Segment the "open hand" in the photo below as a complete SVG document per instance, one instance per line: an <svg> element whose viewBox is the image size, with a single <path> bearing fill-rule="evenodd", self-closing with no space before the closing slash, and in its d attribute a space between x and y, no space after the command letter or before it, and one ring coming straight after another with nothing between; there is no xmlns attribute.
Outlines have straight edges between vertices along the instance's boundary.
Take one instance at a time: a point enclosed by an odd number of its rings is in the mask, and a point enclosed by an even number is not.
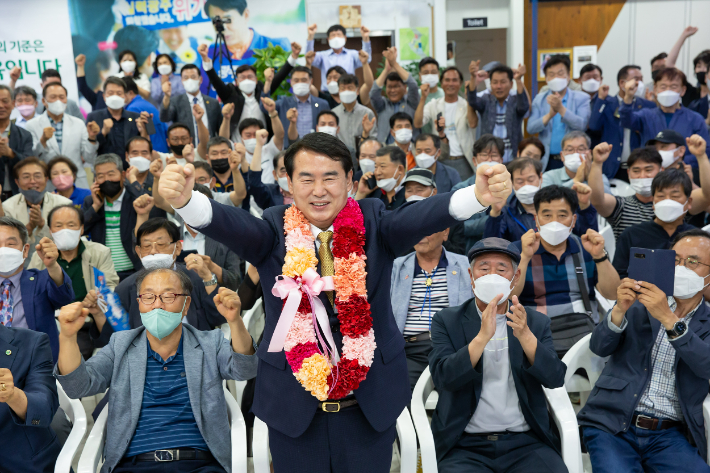
<svg viewBox="0 0 710 473"><path fill-rule="evenodd" d="M498 294L489 303L481 316L481 326L477 337L481 337L486 343L495 335L496 327L496 322L497 308L504 294Z"/></svg>
<svg viewBox="0 0 710 473"><path fill-rule="evenodd" d="M513 329L513 333L516 338L520 339L523 337L527 336L531 333L527 323L527 314L525 308L520 304L517 296L513 296L509 312L506 315L508 319L507 324L509 326Z"/></svg>

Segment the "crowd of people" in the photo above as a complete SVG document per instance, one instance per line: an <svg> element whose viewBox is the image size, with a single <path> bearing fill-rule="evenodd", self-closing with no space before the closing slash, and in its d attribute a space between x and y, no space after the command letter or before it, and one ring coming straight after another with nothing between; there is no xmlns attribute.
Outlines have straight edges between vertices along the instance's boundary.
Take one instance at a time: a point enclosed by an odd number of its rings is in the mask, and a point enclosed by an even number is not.
<svg viewBox="0 0 710 473"><path fill-rule="evenodd" d="M0 456L0 471L52 471L69 425L58 404L55 377L71 399L107 393L108 427L102 472L152 471L158 461L171 461L175 471L231 471L229 431L222 379L250 380L243 408L267 422L275 472L389 471L396 421L426 368L440 396L432 421L439 471L567 472L542 388L563 387L567 366L560 360L576 341L591 332L590 351L609 360L577 419L594 471L710 472L702 408L710 378L710 250L709 73L710 49L693 59L695 79L674 67L681 47L697 29L688 26L670 52L652 58L652 81L645 83L639 65L626 65L617 72L614 97L599 65L588 64L573 81L568 57L556 54L544 63L545 85L533 98L523 82L527 66L472 61L466 72L427 56L418 63L418 76L401 66L395 46L383 50L384 68L375 78L368 28L361 27L362 49L345 49L346 30L338 24L326 30L330 50L314 52L314 24L304 50L294 41L287 62L277 70L240 65L228 84L214 70L206 44L198 48L202 63L177 66L169 54L157 55L152 79L136 72L136 54L128 49L119 53L120 72L95 93L83 81L86 57L76 57L78 88L94 109L85 117L53 68L42 73L42 97L13 71L11 85L0 85L0 360L0 432L14 447ZM628 275L634 248L676 251L673 293ZM266 314L264 333L254 341L239 315L262 296ZM217 98L201 92L206 76ZM290 95L272 94L289 80ZM115 295L110 317L106 291ZM230 339L215 329L227 325Z"/></svg>

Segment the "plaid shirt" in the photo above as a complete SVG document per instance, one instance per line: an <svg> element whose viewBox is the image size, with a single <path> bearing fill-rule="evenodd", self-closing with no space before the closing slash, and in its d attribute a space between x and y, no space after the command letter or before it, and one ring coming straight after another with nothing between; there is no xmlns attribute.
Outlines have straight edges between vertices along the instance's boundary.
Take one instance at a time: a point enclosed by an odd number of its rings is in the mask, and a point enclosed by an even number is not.
<svg viewBox="0 0 710 473"><path fill-rule="evenodd" d="M55 122L48 114L48 118L52 127L54 128L54 136L57 142L58 147L61 153L62 147L63 124L63 120L59 122Z"/></svg>
<svg viewBox="0 0 710 473"><path fill-rule="evenodd" d="M676 378L676 352L662 326L656 338L651 354L652 364L651 379L641 396L636 410L652 417L684 421L677 391ZM692 317L700 306L700 304L685 316L684 321L688 325ZM670 309L675 312L677 306L676 301L672 296L668 298ZM622 330L626 324L622 324Z"/></svg>

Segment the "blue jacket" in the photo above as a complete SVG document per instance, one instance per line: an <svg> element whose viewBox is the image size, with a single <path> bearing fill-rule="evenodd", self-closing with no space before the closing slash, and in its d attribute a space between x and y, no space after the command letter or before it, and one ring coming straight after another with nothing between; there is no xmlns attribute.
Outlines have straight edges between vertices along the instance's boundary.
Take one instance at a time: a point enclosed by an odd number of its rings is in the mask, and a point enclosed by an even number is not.
<svg viewBox="0 0 710 473"><path fill-rule="evenodd" d="M488 216L485 223L485 227L483 238L496 237L505 239L512 242L520 240L528 230L533 229L537 231L537 227L535 221L535 217L524 210L513 193L507 205L503 208L500 216L496 217L490 217L490 209L486 212ZM590 205L587 209L577 211L577 220L573 231L577 236L583 236L589 228L598 231L598 214L594 206Z"/></svg>
<svg viewBox="0 0 710 473"><path fill-rule="evenodd" d="M407 317L409 303L414 275L416 253L413 252L405 256L397 258L393 263L390 296L392 303L392 309L398 329L403 333ZM448 301L450 307L458 306L467 300L473 297L473 292L469 273L468 257L452 253L443 248L448 264L446 271Z"/></svg>
<svg viewBox="0 0 710 473"><path fill-rule="evenodd" d="M602 172L610 179L614 178L621 164L621 156L623 148L624 128L621 124L619 112L619 96L607 96L605 100L595 96L591 104L591 115L589 121L589 130L601 133L601 142L605 142L613 145L610 156L604 163ZM636 109L657 107L655 103L635 96L632 103L632 108ZM643 146L639 132L631 131L630 150Z"/></svg>
<svg viewBox="0 0 710 473"><path fill-rule="evenodd" d="M62 286L57 286L49 276L47 270L25 269L22 273L20 281L24 316L29 329L39 332L43 332L48 335L54 362L58 357L58 331L54 315L55 311L68 304L74 302L75 296L69 276L62 269L64 280Z"/></svg>
<svg viewBox="0 0 710 473"><path fill-rule="evenodd" d="M56 383L52 375L53 363L49 337L45 334L21 328L10 328L0 325L0 368L9 369L12 373L14 385L25 392L27 399L27 413L23 422L5 403L0 403L0 438L5 439L6 445L0 457L0 471L11 473L29 472L50 473L54 471L54 467L61 448L57 442L56 435L50 426L52 420L59 406Z"/></svg>
<svg viewBox="0 0 710 473"><path fill-rule="evenodd" d="M292 144L288 138L288 130L290 122L287 118L287 113L290 108L297 108L298 97L294 96L280 96L276 101L275 105L283 126L285 132L284 141L284 150L288 145ZM326 100L309 95L309 99L311 100L312 122L312 129L315 131L317 127L317 117L320 112L324 110L330 110L330 106ZM260 107L264 116L268 116L268 113L260 102ZM269 97L269 95L262 92L262 97Z"/></svg>
<svg viewBox="0 0 710 473"><path fill-rule="evenodd" d="M437 161L436 166L435 182L437 187L437 192L440 193L451 192L452 188L462 180L458 172L453 168Z"/></svg>
<svg viewBox="0 0 710 473"><path fill-rule="evenodd" d="M640 397L649 381L652 370L652 350L659 331L664 329L659 321L652 317L640 302L635 302L626 313L627 326L623 332L617 333L610 329L606 319L598 324L591 336L590 351L601 357L610 357L578 418L580 425L594 427L615 435L628 429ZM676 353L676 385L683 417L703 459L707 458L707 448L702 405L708 393L708 380L710 376L710 308L703 301L691 320L685 335L670 342Z"/></svg>
<svg viewBox="0 0 710 473"><path fill-rule="evenodd" d="M451 193L439 194L419 202L407 203L393 211L386 211L380 199L363 199L358 202L363 214L365 227L366 279L367 297L371 307L372 320L377 347L370 370L354 394L366 418L374 429L381 432L391 427L412 398L404 350L404 340L396 324L392 311L390 296L391 272L395 256L409 250L424 237L451 227L457 222L448 212ZM253 412L271 428L295 438L303 434L311 423L318 407L318 400L301 386L294 376L283 351L269 353L268 348L282 309L282 300L270 293L276 277L281 275L286 252L283 225L286 205L264 209L263 220L255 217L242 209L223 206L211 200L213 217L209 225L199 228L200 232L222 243L257 268L263 285L266 318L262 342L257 352L259 358L258 375L256 379ZM333 328L338 328L339 323L324 292L319 297L323 301ZM340 353L343 334L334 330L334 339ZM236 238L235 229L240 229Z"/></svg>
<svg viewBox="0 0 710 473"><path fill-rule="evenodd" d="M432 429L438 461L442 459L460 439L477 406L481 396L483 376L483 354L477 365L473 367L469 356L468 345L479 333L481 321L475 306L476 298L472 298L461 306L444 309L433 317L431 335L432 349L429 355L429 365L434 383L439 393L439 399L432 420ZM511 327L507 327L511 370L523 415L532 430L541 441L560 453L559 440L551 430L546 398L542 387L555 388L563 386L566 369L554 350L549 317L531 309L526 308L528 326L538 341L534 365L530 365L518 340L514 335Z"/></svg>
<svg viewBox="0 0 710 473"><path fill-rule="evenodd" d="M630 105L623 103L620 107L621 126L640 132L641 138L641 143L644 144L655 137L661 131L667 129L673 129L685 138L689 137L694 134L700 135L707 143L710 139L706 123L701 115L686 108L682 107L675 112L667 126L664 114L660 108L645 108L637 109ZM694 168L698 168L697 160L686 146L685 162Z"/></svg>
<svg viewBox="0 0 710 473"><path fill-rule="evenodd" d="M248 173L248 183L250 195L253 196L256 203L262 210L275 206L284 205L284 199L278 184L264 184L261 180L262 171L255 172L250 170Z"/></svg>
<svg viewBox="0 0 710 473"><path fill-rule="evenodd" d="M543 169L546 169L548 161L552 131L552 119L545 125L543 125L543 116L549 112L550 107L547 101L547 96L552 93L549 89L547 91L538 94L533 101L532 112L527 125L527 132L530 134L539 134L539 138L545 147L545 153L542 159ZM567 109L564 117L560 118L565 127L565 133L574 130L578 130L585 131L591 114L590 107L590 96L585 92L576 91L569 88L567 90Z"/></svg>
<svg viewBox="0 0 710 473"><path fill-rule="evenodd" d="M139 113L145 111L152 115L152 120L155 127L156 133L150 136L153 149L157 151L166 153L170 151L167 144L167 125L160 120L159 111L155 106L138 95L124 108L129 111Z"/></svg>

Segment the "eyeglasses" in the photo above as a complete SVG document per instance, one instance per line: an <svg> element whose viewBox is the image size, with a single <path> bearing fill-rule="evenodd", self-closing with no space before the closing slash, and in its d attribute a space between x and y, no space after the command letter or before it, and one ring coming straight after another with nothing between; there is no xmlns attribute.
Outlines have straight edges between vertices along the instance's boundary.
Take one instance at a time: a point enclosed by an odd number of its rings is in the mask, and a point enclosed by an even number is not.
<svg viewBox="0 0 710 473"><path fill-rule="evenodd" d="M138 295L138 299L145 305L149 306L154 304L158 297L164 305L175 303L176 298L180 296L188 296L188 294L168 293L157 295L149 293Z"/></svg>
<svg viewBox="0 0 710 473"><path fill-rule="evenodd" d="M231 150L227 149L226 150L216 151L209 152L208 154L211 158L215 158L220 156L225 157L229 157L231 153Z"/></svg>
<svg viewBox="0 0 710 473"><path fill-rule="evenodd" d="M689 257L685 259L681 259L680 257L676 257L675 260L675 265L678 266L682 266L681 262L685 262L685 266L689 269L694 270L699 266L697 265L702 265L710 267L710 265L703 263L699 262L699 261L693 258Z"/></svg>
<svg viewBox="0 0 710 473"><path fill-rule="evenodd" d="M151 251L154 246L156 250L160 252L163 252L168 249L169 246L176 243L177 242L164 243L166 242L153 242L151 243L145 243L140 245L142 251Z"/></svg>
<svg viewBox="0 0 710 473"><path fill-rule="evenodd" d="M501 155L497 154L498 153L492 154L488 154L478 153L480 154L476 155L477 160L481 161L479 160L501 159Z"/></svg>
<svg viewBox="0 0 710 473"><path fill-rule="evenodd" d="M189 144L192 137L188 136L182 137L177 137L173 136L168 138L168 141L173 142L179 144Z"/></svg>
<svg viewBox="0 0 710 473"><path fill-rule="evenodd" d="M589 151L589 148L585 146L581 146L583 147L574 148L570 148L566 147L563 151L567 154L572 154L576 152L580 154L583 154Z"/></svg>

